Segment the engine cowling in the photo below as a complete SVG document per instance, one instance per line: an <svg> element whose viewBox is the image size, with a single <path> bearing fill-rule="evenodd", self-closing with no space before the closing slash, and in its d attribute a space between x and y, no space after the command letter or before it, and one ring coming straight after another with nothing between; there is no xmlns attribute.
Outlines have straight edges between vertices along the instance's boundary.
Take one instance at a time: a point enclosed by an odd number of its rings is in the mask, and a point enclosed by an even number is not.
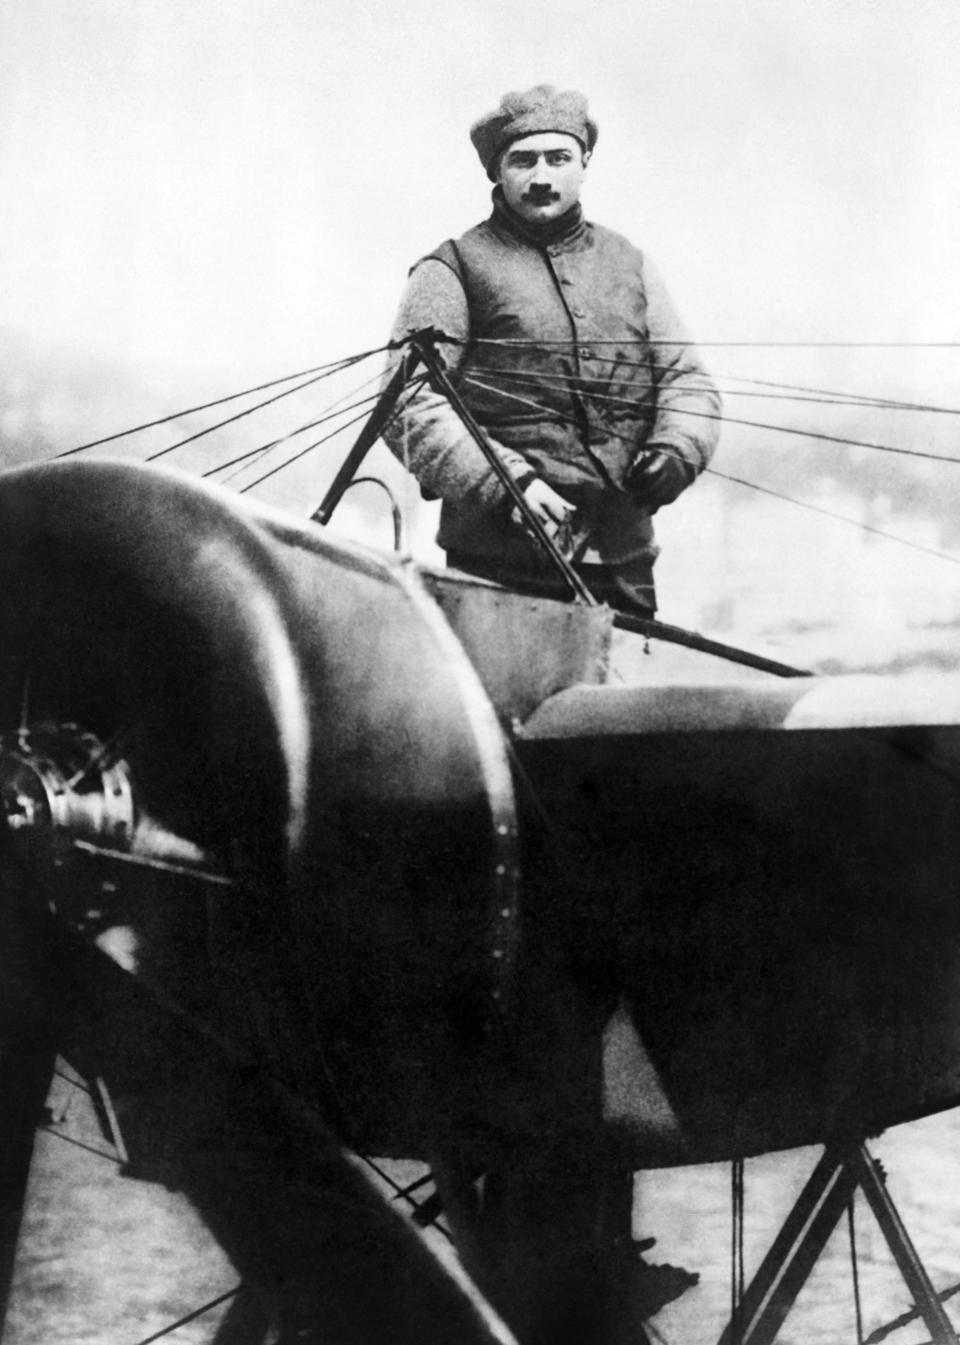
<svg viewBox="0 0 960 1345"><path fill-rule="evenodd" d="M110 461L50 464L7 473L0 485L0 715L7 857L57 917L90 936L139 976L211 1017L228 1038L263 1054L296 1085L345 1097L358 1135L409 1151L418 1148L439 1096L476 1096L474 1068L507 1013L516 940L518 874L513 793L503 735L474 670L434 604L400 566L325 541L317 530L244 508L239 498L176 473ZM195 949L199 940L208 948L210 973L202 990Z"/></svg>

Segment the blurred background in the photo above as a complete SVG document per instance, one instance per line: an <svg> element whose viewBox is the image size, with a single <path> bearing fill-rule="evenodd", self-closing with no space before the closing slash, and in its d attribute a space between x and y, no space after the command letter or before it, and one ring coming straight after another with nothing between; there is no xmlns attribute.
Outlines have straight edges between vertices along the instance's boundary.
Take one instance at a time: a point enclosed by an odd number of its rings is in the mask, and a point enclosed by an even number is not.
<svg viewBox="0 0 960 1345"><path fill-rule="evenodd" d="M662 517L661 615L822 670L958 667L960 645L960 6L951 0L571 0L404 0L2 0L0 17L0 464L41 458L383 345L409 265L487 214L489 186L468 142L468 126L507 90L545 81L585 90L601 129L584 199L587 213L651 251L726 397L726 427L715 471ZM130 1214L81 1153L45 1143L10 1340L124 1342L232 1281L168 1192L137 1196ZM310 436L265 449L338 399L348 408L369 395L383 356L375 357L179 448L180 441L305 380L294 380L101 447L206 472L240 459L216 478L305 515L316 507L352 435L349 427L307 452ZM716 1338L723 1319L729 1251L729 1172L643 1177L641 1232L659 1235L658 1253L704 1271L704 1284L663 1316L665 1337L678 1345ZM942 1287L960 1278L956 1207L958 1122L953 1114L893 1132L880 1142L908 1222ZM748 1163L748 1260L761 1250L812 1160L797 1154ZM849 1263L842 1238L790 1340L851 1339ZM391 520L379 492L353 491L336 527L388 547ZM382 451L373 458L405 505L414 550L431 560L434 515ZM866 1215L860 1243L875 1265L874 1325L906 1304ZM206 1339L201 1323L175 1339ZM107 1274L121 1256L122 1285Z"/></svg>
<svg viewBox="0 0 960 1345"><path fill-rule="evenodd" d="M726 394L726 433L714 475L663 516L662 615L744 640L770 642L819 667L956 662L960 312L960 9L953 0L599 0L595 3L409 0L230 0L6 0L0 10L0 453L5 463L52 454L164 415L383 344L408 267L417 257L487 214L489 186L468 140L468 125L510 89L545 80L586 90L601 131L584 198L588 213L651 251ZM319 412L322 384L307 409L291 397L266 429L252 416L165 458L195 470L226 461ZM329 441L251 489L303 513L321 497L347 440ZM378 493L356 494L344 518L389 546L389 518ZM108 447L145 456L184 437L170 429ZM433 514L412 517L413 539L429 557ZM303 439L268 460L270 469L305 446ZM377 372L369 363L337 397Z"/></svg>

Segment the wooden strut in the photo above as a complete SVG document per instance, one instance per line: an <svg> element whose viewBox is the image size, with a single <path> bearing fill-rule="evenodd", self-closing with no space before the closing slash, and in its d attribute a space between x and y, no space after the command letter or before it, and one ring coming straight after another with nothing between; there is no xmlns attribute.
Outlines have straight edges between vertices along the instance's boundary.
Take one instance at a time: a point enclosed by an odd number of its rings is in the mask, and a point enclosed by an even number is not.
<svg viewBox="0 0 960 1345"><path fill-rule="evenodd" d="M773 1345L783 1323L856 1190L861 1188L874 1214L903 1279L930 1334L932 1345L958 1345L957 1335L917 1253L884 1182L881 1170L863 1142L849 1143L832 1142L826 1146L822 1156L745 1293L734 1316L721 1335L719 1345Z"/></svg>

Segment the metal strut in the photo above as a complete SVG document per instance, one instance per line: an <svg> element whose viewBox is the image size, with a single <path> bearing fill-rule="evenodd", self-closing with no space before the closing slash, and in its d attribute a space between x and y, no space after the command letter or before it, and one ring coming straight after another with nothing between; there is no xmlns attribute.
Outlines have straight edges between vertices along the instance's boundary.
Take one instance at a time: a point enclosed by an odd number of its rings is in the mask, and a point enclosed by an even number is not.
<svg viewBox="0 0 960 1345"><path fill-rule="evenodd" d="M857 1188L863 1191L934 1345L958 1345L958 1337L909 1236L883 1180L879 1166L863 1143L829 1143L739 1304L736 1316L724 1329L718 1345L773 1345L784 1321Z"/></svg>
<svg viewBox="0 0 960 1345"><path fill-rule="evenodd" d="M419 365L424 367L434 388L446 397L522 517L525 525L576 599L590 606L600 605L579 572L562 553L529 504L523 492L449 378L437 350L437 343L450 339L433 327L412 332L407 339L408 347L328 491L311 520L326 525L377 438L387 426L402 392ZM781 677L806 677L811 672L731 646L658 620L617 611L613 618L615 626L667 642L680 645Z"/></svg>
<svg viewBox="0 0 960 1345"><path fill-rule="evenodd" d="M528 530L532 533L577 599L591 606L599 605L581 577L561 552L545 529L482 429L472 415L448 377L436 349L437 343L448 338L434 328L425 328L409 334L409 346L385 388L371 415L312 519L321 524L327 523L376 439L387 425L402 392L419 363L424 366L434 387L447 398L521 515Z"/></svg>
<svg viewBox="0 0 960 1345"><path fill-rule="evenodd" d="M436 352L436 341L443 336L431 328L411 334L411 342L427 370L434 385L449 401L524 520L524 525L532 534L577 599L591 606L600 605L581 576L562 553L529 504L523 492L448 377Z"/></svg>
<svg viewBox="0 0 960 1345"><path fill-rule="evenodd" d="M344 494L351 484L369 450L386 427L394 411L397 401L421 360L421 353L415 345L405 351L353 446L320 504L311 517L312 521L326 525Z"/></svg>

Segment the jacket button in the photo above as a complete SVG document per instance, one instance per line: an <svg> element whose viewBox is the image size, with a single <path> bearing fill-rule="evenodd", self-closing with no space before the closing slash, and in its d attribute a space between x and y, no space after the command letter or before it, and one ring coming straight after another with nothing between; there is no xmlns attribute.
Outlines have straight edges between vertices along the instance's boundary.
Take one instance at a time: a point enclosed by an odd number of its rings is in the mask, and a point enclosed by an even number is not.
<svg viewBox="0 0 960 1345"><path fill-rule="evenodd" d="M581 359L593 359L593 351L588 348L580 348L578 353Z"/></svg>
<svg viewBox="0 0 960 1345"><path fill-rule="evenodd" d="M579 318L584 318L586 315L585 311L581 308L574 308L571 310L574 317Z"/></svg>

